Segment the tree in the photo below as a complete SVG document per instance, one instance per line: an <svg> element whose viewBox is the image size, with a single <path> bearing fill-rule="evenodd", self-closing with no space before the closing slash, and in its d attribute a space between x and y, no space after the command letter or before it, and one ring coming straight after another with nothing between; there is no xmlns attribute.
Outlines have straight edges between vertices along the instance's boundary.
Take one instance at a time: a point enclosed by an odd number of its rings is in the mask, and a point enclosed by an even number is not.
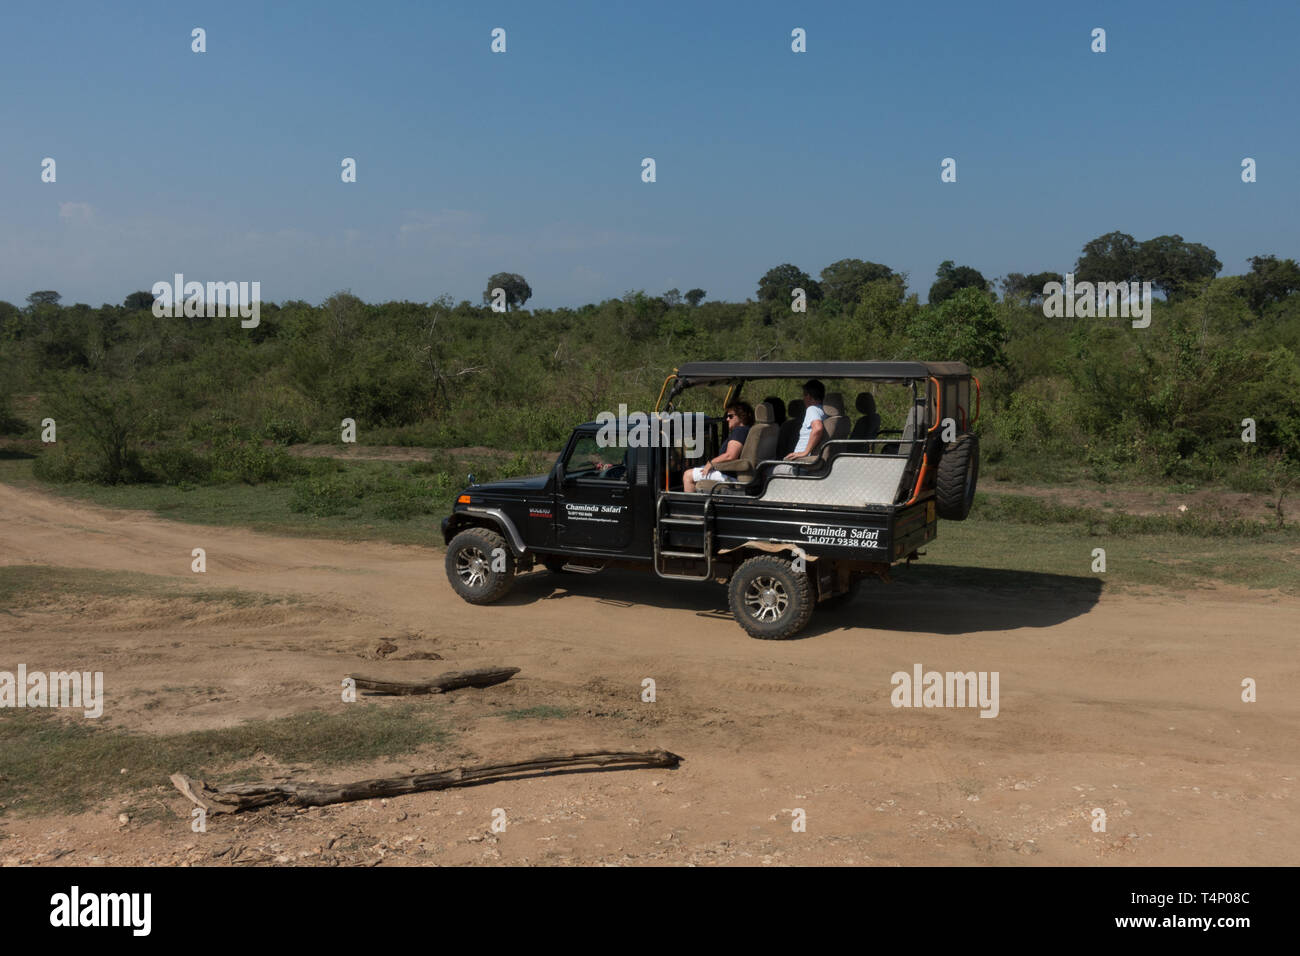
<svg viewBox="0 0 1300 956"><path fill-rule="evenodd" d="M1251 309L1259 315L1267 304L1280 302L1300 290L1300 265L1293 259L1278 260L1274 255L1250 257L1251 271L1243 277L1243 294Z"/></svg>
<svg viewBox="0 0 1300 956"><path fill-rule="evenodd" d="M1131 282L1139 276L1137 258L1139 243L1130 235L1115 231L1086 242L1075 265L1075 280L1093 282Z"/></svg>
<svg viewBox="0 0 1300 956"><path fill-rule="evenodd" d="M685 295L686 301L693 307L697 307L706 295L706 291L699 288L695 288L688 291Z"/></svg>
<svg viewBox="0 0 1300 956"><path fill-rule="evenodd" d="M155 298L152 293L143 291L136 291L127 296L124 302L124 307L130 310L144 310L152 308Z"/></svg>
<svg viewBox="0 0 1300 956"><path fill-rule="evenodd" d="M868 283L893 276L893 270L882 264L851 258L846 258L830 264L821 271L820 277L822 290L825 298L837 301L847 306L851 306L859 301L863 290Z"/></svg>
<svg viewBox="0 0 1300 956"><path fill-rule="evenodd" d="M1136 271L1141 280L1151 282L1153 287L1163 293L1171 302L1189 293L1191 285L1201 280L1213 278L1222 267L1213 250L1199 243L1187 243L1180 235L1164 235L1139 243L1136 255Z"/></svg>
<svg viewBox="0 0 1300 956"><path fill-rule="evenodd" d="M1040 302L1043 296L1043 288L1048 282L1064 283L1064 278L1060 273L1044 272L1032 274L1008 273L1001 282L1004 298L1011 300L1017 300L1031 305Z"/></svg>
<svg viewBox="0 0 1300 956"><path fill-rule="evenodd" d="M34 309L42 305L56 306L60 303L61 295L57 291L49 290L32 292L27 298L28 306Z"/></svg>
<svg viewBox="0 0 1300 956"><path fill-rule="evenodd" d="M1007 329L998 316L989 293L983 289L970 286L957 290L937 308L932 304L920 312L911 323L908 330L913 348L922 357L929 360L960 360L973 368L1007 364L1003 348L1008 336Z"/></svg>
<svg viewBox="0 0 1300 956"><path fill-rule="evenodd" d="M989 283L981 273L969 266L955 266L952 260L944 260L936 271L936 282L929 288L929 305L940 305L960 289L971 288L988 291Z"/></svg>
<svg viewBox="0 0 1300 956"><path fill-rule="evenodd" d="M106 485L137 480L141 477L139 457L135 447L136 441L146 426L146 407L134 382L121 379L96 379L80 372L66 374L56 380L57 386L46 396L52 412L62 429L65 422L73 426L74 433L85 438L89 446L92 469L87 476Z"/></svg>
<svg viewBox="0 0 1300 956"><path fill-rule="evenodd" d="M906 281L903 274L896 273L888 277L868 283L862 290L852 313L855 322L863 332L878 332L888 336L905 327L910 322L919 306L915 295L908 297L906 293ZM861 343L870 350L881 347L883 343L878 338Z"/></svg>
<svg viewBox="0 0 1300 956"><path fill-rule="evenodd" d="M794 288L804 289L808 302L820 301L822 297L822 287L807 274L794 265L787 263L770 269L759 281L758 296L759 301L782 302L788 306L791 302Z"/></svg>
<svg viewBox="0 0 1300 956"><path fill-rule="evenodd" d="M681 291L676 288L672 288L663 294L661 298L670 308L675 307L680 305L682 301Z"/></svg>
<svg viewBox="0 0 1300 956"><path fill-rule="evenodd" d="M21 310L10 302L0 301L0 341L9 340L17 340L23 338L22 317Z"/></svg>
<svg viewBox="0 0 1300 956"><path fill-rule="evenodd" d="M522 306L532 295L532 290L524 278L520 274L500 272L493 275L489 278L482 300L490 305L494 297L493 290L499 288L504 290L507 311Z"/></svg>

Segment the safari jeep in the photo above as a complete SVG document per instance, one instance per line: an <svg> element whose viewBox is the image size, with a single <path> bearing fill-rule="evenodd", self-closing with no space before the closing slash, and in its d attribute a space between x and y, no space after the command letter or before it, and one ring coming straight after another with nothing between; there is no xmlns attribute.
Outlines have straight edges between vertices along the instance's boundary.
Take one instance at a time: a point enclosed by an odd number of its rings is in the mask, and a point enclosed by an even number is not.
<svg viewBox="0 0 1300 956"><path fill-rule="evenodd" d="M608 420L578 425L547 475L469 485L442 524L448 580L459 595L472 605L496 602L511 589L515 576L539 563L553 573L591 573L614 567L650 570L666 581L713 581L727 585L732 616L753 638L789 639L807 625L816 607L849 596L865 576L888 579L892 564L918 557L918 549L935 537L938 519L963 520L971 509L978 473L978 437L970 430L979 416L979 384L964 364L953 362L839 361L835 362L703 362L681 365L663 384L648 441L609 442ZM826 383L824 438L812 455L789 462L791 423L776 425L772 405L750 399L756 415L738 460L721 464L726 481L700 483L694 493L683 491L682 471L713 459L726 437L719 407L695 416L702 435L691 442L677 407L687 389L726 390L722 406L739 399L748 386L756 396L783 389L798 394L800 384L813 377ZM857 391L851 417L844 389Z"/></svg>

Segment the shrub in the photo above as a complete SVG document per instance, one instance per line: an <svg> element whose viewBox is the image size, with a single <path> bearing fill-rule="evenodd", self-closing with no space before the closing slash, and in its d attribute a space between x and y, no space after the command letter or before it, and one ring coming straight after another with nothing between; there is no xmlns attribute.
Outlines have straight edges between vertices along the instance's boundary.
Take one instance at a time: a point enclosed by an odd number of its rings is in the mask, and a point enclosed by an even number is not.
<svg viewBox="0 0 1300 956"><path fill-rule="evenodd" d="M308 433L299 423L285 419L267 419L263 424L259 434L262 439L271 441L281 445L289 445L305 441Z"/></svg>
<svg viewBox="0 0 1300 956"><path fill-rule="evenodd" d="M71 448L65 442L43 447L41 453L33 463L33 474L40 480L55 483L65 483L81 480L85 477L87 464L84 455Z"/></svg>
<svg viewBox="0 0 1300 956"><path fill-rule="evenodd" d="M170 485L184 485L205 483L210 477L213 471L211 460L182 445L166 445L150 451L144 457L144 467L151 480Z"/></svg>
<svg viewBox="0 0 1300 956"><path fill-rule="evenodd" d="M227 438L216 442L209 457L212 469L212 478L216 481L241 481L248 484L257 484L279 480L301 473L302 469L281 447L264 445L259 442L232 440Z"/></svg>

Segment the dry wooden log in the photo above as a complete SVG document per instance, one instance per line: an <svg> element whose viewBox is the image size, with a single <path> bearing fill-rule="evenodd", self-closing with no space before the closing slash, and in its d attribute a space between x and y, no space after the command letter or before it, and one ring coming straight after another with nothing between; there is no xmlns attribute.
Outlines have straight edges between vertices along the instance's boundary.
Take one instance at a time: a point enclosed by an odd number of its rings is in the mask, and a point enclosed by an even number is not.
<svg viewBox="0 0 1300 956"><path fill-rule="evenodd" d="M357 689L369 691L379 694L398 695L436 694L465 687L488 687L508 680L521 669L516 667L491 667L460 671L446 672L430 679L418 681L402 681L383 678L366 677L358 674L348 674L348 678L353 680Z"/></svg>
<svg viewBox="0 0 1300 956"><path fill-rule="evenodd" d="M211 814L231 813L267 806L283 804L306 807L467 786L504 779L521 774L543 775L547 773L594 768L634 769L676 768L683 758L664 749L639 752L597 751L545 756L517 762L468 767L340 784L289 781L268 783L239 784L211 787L202 781L194 781L179 773L171 776L171 782L188 798Z"/></svg>

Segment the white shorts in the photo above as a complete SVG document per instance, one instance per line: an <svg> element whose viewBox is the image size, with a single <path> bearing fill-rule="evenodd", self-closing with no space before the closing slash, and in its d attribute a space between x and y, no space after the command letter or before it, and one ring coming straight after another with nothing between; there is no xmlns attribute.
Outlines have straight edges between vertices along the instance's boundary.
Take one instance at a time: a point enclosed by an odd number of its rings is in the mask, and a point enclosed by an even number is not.
<svg viewBox="0 0 1300 956"><path fill-rule="evenodd" d="M698 483L705 480L720 481L727 481L727 476L715 469L705 474L703 467L697 467L692 470L693 480Z"/></svg>

